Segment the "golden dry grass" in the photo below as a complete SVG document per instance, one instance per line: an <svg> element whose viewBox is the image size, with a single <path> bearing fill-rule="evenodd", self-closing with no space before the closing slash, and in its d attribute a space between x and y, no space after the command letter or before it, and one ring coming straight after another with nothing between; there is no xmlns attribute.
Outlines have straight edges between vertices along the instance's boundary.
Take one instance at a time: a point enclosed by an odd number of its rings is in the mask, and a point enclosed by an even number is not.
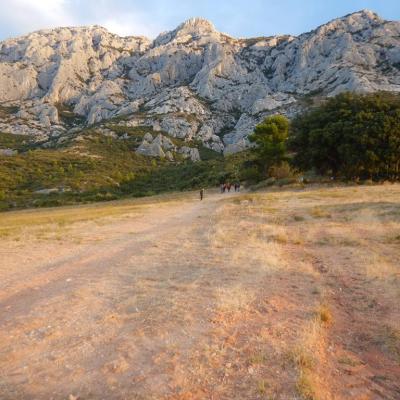
<svg viewBox="0 0 400 400"><path fill-rule="evenodd" d="M20 239L30 234L41 240L34 244L36 253L49 249L58 252L84 248L84 260L65 267L67 277L83 285L63 292L49 290L49 301L36 313L27 314L23 332L40 328L53 314L64 315L66 298L75 317L65 322L70 328L47 334L60 344L62 337L82 351L64 355L66 360L76 356L77 371L85 370L84 350L96 357L85 340L75 341L73 336L79 320L82 335L96 335L90 341L98 344L97 351L113 346L110 358L99 361L98 372L81 379L94 379L111 400L116 396L113 387L126 388L127 396L147 394L149 398L204 398L257 399L261 398L348 399L353 388L358 389L357 398L373 398L377 383L370 377L385 376L385 385L379 388L384 399L395 395L400 378L399 289L400 185L358 187L316 188L210 196L200 203L196 193L153 199L136 200L50 210L27 211L0 215L1 243L14 251L7 259L19 268L11 275L7 266L0 269L6 290L21 290L22 297L27 285L14 277L30 274L31 286L45 289L51 286L53 276L35 274L35 269L18 262L32 249L24 240L10 245L18 228ZM28 355L39 365L46 362L41 356L45 349L45 340ZM19 338L15 330L1 337L11 349L10 337ZM64 243L65 232L80 244ZM135 373L140 375L136 382L122 380ZM63 385L58 382L49 382L54 393ZM5 355L9 361L22 349L16 349L15 353ZM71 382L72 376L67 374L59 379ZM80 281L73 276L81 272L85 274ZM48 370L61 372L51 363ZM55 274L55 282L64 281Z"/></svg>
<svg viewBox="0 0 400 400"><path fill-rule="evenodd" d="M333 320L330 312L326 305L320 305L316 311L315 315L309 323L305 325L304 329L299 337L298 342L292 351L290 356L298 370L298 378L296 383L296 387L298 394L307 400L311 400L318 399L321 390L320 359L321 353L324 353L326 334L325 329L327 324Z"/></svg>
<svg viewBox="0 0 400 400"><path fill-rule="evenodd" d="M331 368L326 359L326 350L330 329L340 330L340 324L348 323L348 317L338 321L334 318L332 308L339 307L339 313L345 306L356 322L365 326L364 338L368 341L366 346L372 350L377 343L396 362L399 352L399 330L393 327L393 320L400 318L400 249L398 243L400 228L400 185L386 186L326 188L316 188L312 190L259 193L247 197L244 203L237 199L235 203L245 205L245 219L253 224L249 238L252 243L258 240L276 246L274 264L284 269L289 265L283 248L297 254L296 266L300 274L313 278L320 284L310 290L316 301L310 322L305 324L295 346L289 353L298 369L297 392L305 399L329 399L329 390L324 379L324 367ZM356 354L343 356L338 363L352 367L363 365ZM343 290L343 283L346 296L337 306L330 296L333 291ZM384 304L391 312L380 316L374 310L377 304ZM353 335L358 335L359 325ZM379 328L379 322L384 328Z"/></svg>
<svg viewBox="0 0 400 400"><path fill-rule="evenodd" d="M22 237L28 233L32 233L34 237L40 240L45 240L53 238L60 241L72 225L87 222L94 222L98 225L106 225L110 223L110 218L129 218L140 215L147 210L168 204L178 204L189 200L193 200L195 195L192 193L174 193L145 198L98 203L86 205L70 206L54 208L36 209L0 213L0 239L10 238L15 240Z"/></svg>

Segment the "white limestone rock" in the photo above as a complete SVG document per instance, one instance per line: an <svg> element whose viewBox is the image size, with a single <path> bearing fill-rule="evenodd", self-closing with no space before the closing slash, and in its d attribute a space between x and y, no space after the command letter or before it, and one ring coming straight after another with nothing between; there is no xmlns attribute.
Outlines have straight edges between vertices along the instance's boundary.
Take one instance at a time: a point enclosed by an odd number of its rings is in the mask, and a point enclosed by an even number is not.
<svg viewBox="0 0 400 400"><path fill-rule="evenodd" d="M239 119L232 132L228 133L229 134L224 135L223 140L225 145L229 145L237 143L243 143L243 139L247 137L250 133L251 134L254 128L262 119L257 119L251 115L243 113Z"/></svg>
<svg viewBox="0 0 400 400"><path fill-rule="evenodd" d="M155 97L144 105L150 112L155 114L180 113L203 115L208 112L202 103L194 97L193 93L186 87L179 87L179 88L168 90Z"/></svg>
<svg viewBox="0 0 400 400"><path fill-rule="evenodd" d="M37 71L32 65L28 66L22 64L18 62L13 63L5 62L0 62L0 101L26 100L35 94L35 90L37 87Z"/></svg>
<svg viewBox="0 0 400 400"><path fill-rule="evenodd" d="M129 115L135 113L139 110L141 103L140 101L133 101L135 102L131 102L124 106L120 109L118 110L117 115Z"/></svg>
<svg viewBox="0 0 400 400"><path fill-rule="evenodd" d="M160 145L163 150L171 151L172 149L173 151L177 148L176 147L171 140L167 137L161 134L159 134L153 141L152 143L156 143Z"/></svg>
<svg viewBox="0 0 400 400"><path fill-rule="evenodd" d="M8 157L17 155L19 151L7 148L5 149L0 149L0 156L8 156Z"/></svg>
<svg viewBox="0 0 400 400"><path fill-rule="evenodd" d="M165 151L165 156L168 161L174 161L174 157L171 151L167 151L166 153Z"/></svg>
<svg viewBox="0 0 400 400"><path fill-rule="evenodd" d="M167 132L170 136L183 139L191 140L195 136L197 131L198 125L197 121L192 121L190 122L185 119L172 116L165 116L161 121L160 126L163 131Z"/></svg>
<svg viewBox="0 0 400 400"><path fill-rule="evenodd" d="M249 142L245 139L244 138L234 143L229 144L225 147L224 151L224 155L228 155L232 154L237 153L246 149L249 147Z"/></svg>
<svg viewBox="0 0 400 400"><path fill-rule="evenodd" d="M162 134L159 134L154 138L149 132L144 135L142 142L136 151L138 153L147 156L163 158L166 157L166 153L171 153L172 151L176 151L176 147L170 139ZM171 158L169 155L167 158Z"/></svg>
<svg viewBox="0 0 400 400"><path fill-rule="evenodd" d="M151 133L147 132L144 136L143 140L148 142L152 142L153 141L153 137Z"/></svg>
<svg viewBox="0 0 400 400"><path fill-rule="evenodd" d="M178 147L167 137L165 135L159 134L154 138L150 133L146 133L143 138L142 142L136 151L138 153L146 156L162 158L166 158L170 161L174 161L174 153L181 154L185 159L189 159L194 162L199 161L200 159L200 155L198 149L186 146Z"/></svg>
<svg viewBox="0 0 400 400"><path fill-rule="evenodd" d="M62 130L69 127L58 114L58 105L67 105L90 126L117 116L129 116L129 120L117 122L121 126L150 126L155 131L186 140L199 140L210 149L227 153L248 147L247 136L265 116L280 112L292 117L305 106L297 100L306 95L326 97L345 91L369 92L377 90L400 91L400 23L396 21L385 21L371 11L364 10L329 22L310 32L297 36L280 36L251 39L237 39L218 32L208 20L191 18L172 31L163 33L152 41L143 37L120 37L98 26L60 28L38 31L25 36L5 40L0 43L0 104L18 106L19 112L0 118L1 131L32 135L37 140L43 140L51 135L69 135ZM152 153L161 153L156 149Z"/></svg>
<svg viewBox="0 0 400 400"><path fill-rule="evenodd" d="M193 148L186 146L182 146L182 147L178 149L178 153L179 153L185 158L189 158L191 161L196 162L201 160L199 152L197 148Z"/></svg>
<svg viewBox="0 0 400 400"><path fill-rule="evenodd" d="M282 103L275 100L275 99L271 97L267 97L265 98L256 100L253 105L252 108L252 114L257 114L263 111L271 111L278 108L282 105Z"/></svg>
<svg viewBox="0 0 400 400"><path fill-rule="evenodd" d="M58 188L47 188L49 189L44 189L36 190L34 193L42 195L48 195L52 193L56 193L60 192L60 189Z"/></svg>
<svg viewBox="0 0 400 400"><path fill-rule="evenodd" d="M163 158L165 157L165 154L160 144L156 143L150 143L146 141L143 141L136 151L137 153L145 156Z"/></svg>

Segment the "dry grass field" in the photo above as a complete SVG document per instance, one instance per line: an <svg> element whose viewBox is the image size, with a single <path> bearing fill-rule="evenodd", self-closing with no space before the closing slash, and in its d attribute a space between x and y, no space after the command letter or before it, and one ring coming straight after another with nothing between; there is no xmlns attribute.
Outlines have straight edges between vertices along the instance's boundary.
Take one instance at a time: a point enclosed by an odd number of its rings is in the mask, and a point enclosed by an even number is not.
<svg viewBox="0 0 400 400"><path fill-rule="evenodd" d="M202 203L195 193L75 207L0 214L0 400L37 399L71 400L78 399L216 399L349 399L364 400L400 398L400 184L357 187L288 189L277 191L222 195L209 192Z"/></svg>

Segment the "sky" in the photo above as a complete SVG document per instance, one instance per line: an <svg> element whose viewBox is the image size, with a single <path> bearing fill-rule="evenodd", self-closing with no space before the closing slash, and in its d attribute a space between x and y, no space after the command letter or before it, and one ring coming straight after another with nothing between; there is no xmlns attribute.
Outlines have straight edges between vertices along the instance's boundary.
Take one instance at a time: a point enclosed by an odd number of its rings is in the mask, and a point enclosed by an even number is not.
<svg viewBox="0 0 400 400"><path fill-rule="evenodd" d="M331 20L362 9L369 9L376 12L383 18L391 20L400 20L400 0L234 0L0 0L0 40L25 34L40 29L64 26L100 25L105 27L110 31L123 36L132 35L142 35L153 38L162 32L173 29L182 22L192 17L202 17L212 21L218 30L235 37L250 37L289 34L295 35L312 30L318 26Z"/></svg>

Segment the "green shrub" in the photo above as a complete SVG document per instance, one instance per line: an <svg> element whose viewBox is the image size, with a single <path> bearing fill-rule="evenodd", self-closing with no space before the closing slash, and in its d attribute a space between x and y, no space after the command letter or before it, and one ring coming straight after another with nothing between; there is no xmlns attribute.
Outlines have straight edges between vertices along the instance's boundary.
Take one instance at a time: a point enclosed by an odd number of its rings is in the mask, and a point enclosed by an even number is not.
<svg viewBox="0 0 400 400"><path fill-rule="evenodd" d="M344 93L327 100L323 105L294 119L292 123L289 144L290 149L296 153L293 159L294 165L304 170L315 168L318 173L354 179L400 179L400 95L388 93L379 93L364 95L349 93Z"/></svg>
<svg viewBox="0 0 400 400"><path fill-rule="evenodd" d="M269 176L275 178L279 180L280 179L294 178L296 177L296 173L289 164L289 163L285 161L279 165L275 165L270 168L269 171Z"/></svg>

